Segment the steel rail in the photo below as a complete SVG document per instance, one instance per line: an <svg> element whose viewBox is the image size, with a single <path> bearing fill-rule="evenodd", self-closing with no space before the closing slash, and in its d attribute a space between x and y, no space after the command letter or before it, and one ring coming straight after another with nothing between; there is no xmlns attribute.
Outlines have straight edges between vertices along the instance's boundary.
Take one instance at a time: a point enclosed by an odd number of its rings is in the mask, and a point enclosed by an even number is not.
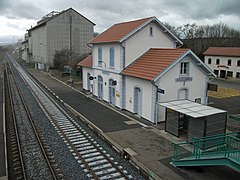
<svg viewBox="0 0 240 180"><path fill-rule="evenodd" d="M88 164L81 155L65 134L61 128L54 119L48 111L49 111L41 102L38 97L34 97L37 98L42 107L48 115L49 119L50 117L52 121L64 137L65 139L74 151L82 161L85 166L89 171L95 179L99 179L98 176L96 176L94 171L92 171L91 167L88 166ZM31 76L30 77L33 81L38 87L48 98L65 116L68 121L80 132L81 132L81 129L73 122L72 121L68 116L69 116L52 98L48 93L46 93L44 89L37 83L35 83ZM121 175L125 179L129 179L127 175L111 160L110 160L108 156L101 151L90 139L89 137L84 134L83 134L84 136L94 147L102 155Z"/></svg>
<svg viewBox="0 0 240 180"><path fill-rule="evenodd" d="M21 149L21 145L19 135L16 121L16 117L13 100L12 93L12 89L10 85L10 80L8 72L8 68L6 65L5 69L7 81L8 91L9 98L11 110L12 116L12 121L15 134L14 132L14 134L16 138L15 139L17 144L17 148L19 157L20 165L21 166L23 179L25 180L27 179L26 176L25 168L24 164L23 157Z"/></svg>
<svg viewBox="0 0 240 180"><path fill-rule="evenodd" d="M53 123L54 121L54 124L64 137L65 139L74 151L81 159L86 168L89 170L95 179L99 179L98 178L95 174L93 170L92 172L91 166L90 168L87 163L81 155L68 138L65 134L64 132L48 111L45 107L38 98L39 103L41 104L45 111L48 115L49 119L50 117ZM122 176L126 179L129 179L127 175L111 160L109 158L106 154L101 151L97 145L93 143L89 137L84 134L83 134L86 139L90 142L99 153L101 153L101 154L121 175ZM80 132L81 132L81 129L67 116L69 116L48 94L44 91L42 87L37 84L36 84L49 99L58 109L59 110L63 113L68 121Z"/></svg>
<svg viewBox="0 0 240 180"><path fill-rule="evenodd" d="M51 164L50 160L47 155L41 139L35 125L32 117L25 101L22 93L20 89L18 84L17 83L15 78L13 74L13 79L13 80L16 87L18 91L19 96L22 102L24 108L27 114L28 118L33 130L38 143L44 157L51 173L54 180L56 180L58 179L57 175L58 176L56 171L54 167ZM12 74L14 73L13 72L10 65L9 68Z"/></svg>
<svg viewBox="0 0 240 180"><path fill-rule="evenodd" d="M42 99L49 100L53 105L56 108L61 112L64 117L66 121L70 122L80 133L82 133L80 128L75 124L76 122L70 118L69 117L68 113L67 113L61 108L59 104L58 105L49 94L33 79L33 77L28 74L29 73L24 72L24 76L27 76L38 89L37 90L35 89L35 91L39 91L34 93L34 89L31 88L30 88L36 99L43 110L47 115L50 121L54 123L55 128L59 131L64 138L65 140L70 146L74 152L78 157L95 180L96 179L100 179L102 178L95 174L95 173L82 156L79 151L69 139L65 133L51 113L50 114L49 108L45 107L44 102L43 104ZM114 169L116 170L115 173L118 172L123 179L129 179L128 175L123 172L104 152L94 144L90 138L85 135L84 134L85 137L88 141L104 158L107 162L111 164ZM42 96L40 95L42 92ZM41 96L40 98L37 96Z"/></svg>

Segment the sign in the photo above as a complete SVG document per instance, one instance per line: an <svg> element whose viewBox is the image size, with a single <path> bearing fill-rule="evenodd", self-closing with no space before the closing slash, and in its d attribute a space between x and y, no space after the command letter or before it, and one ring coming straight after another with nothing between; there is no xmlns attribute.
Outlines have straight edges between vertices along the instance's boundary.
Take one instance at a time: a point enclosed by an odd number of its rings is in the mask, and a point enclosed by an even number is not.
<svg viewBox="0 0 240 180"><path fill-rule="evenodd" d="M217 93L218 86L215 84L208 83L208 90L212 91L216 91Z"/></svg>
<svg viewBox="0 0 240 180"><path fill-rule="evenodd" d="M117 81L115 81L117 80L113 81L112 85L113 83L113 85L117 85Z"/></svg>
<svg viewBox="0 0 240 180"><path fill-rule="evenodd" d="M165 90L161 89L157 89L157 92L163 94L165 94Z"/></svg>
<svg viewBox="0 0 240 180"><path fill-rule="evenodd" d="M176 82L183 82L188 81L192 81L192 77L186 76L185 78L184 76L182 77L176 78Z"/></svg>
<svg viewBox="0 0 240 180"><path fill-rule="evenodd" d="M228 69L230 68L225 65L218 65L217 68L224 68Z"/></svg>
<svg viewBox="0 0 240 180"><path fill-rule="evenodd" d="M93 80L94 78L95 77L91 76L90 75L89 80Z"/></svg>

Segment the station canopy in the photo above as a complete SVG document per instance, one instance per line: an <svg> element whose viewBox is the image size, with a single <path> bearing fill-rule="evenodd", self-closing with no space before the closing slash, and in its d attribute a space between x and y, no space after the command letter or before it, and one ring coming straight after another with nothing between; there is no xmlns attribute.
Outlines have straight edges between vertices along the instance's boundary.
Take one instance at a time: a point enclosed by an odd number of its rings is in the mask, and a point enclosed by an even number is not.
<svg viewBox="0 0 240 180"><path fill-rule="evenodd" d="M212 115L227 112L216 108L201 104L192 101L186 100L177 100L175 101L159 103L158 104L169 109L173 110L177 112L179 112L192 117L194 118L198 118Z"/></svg>

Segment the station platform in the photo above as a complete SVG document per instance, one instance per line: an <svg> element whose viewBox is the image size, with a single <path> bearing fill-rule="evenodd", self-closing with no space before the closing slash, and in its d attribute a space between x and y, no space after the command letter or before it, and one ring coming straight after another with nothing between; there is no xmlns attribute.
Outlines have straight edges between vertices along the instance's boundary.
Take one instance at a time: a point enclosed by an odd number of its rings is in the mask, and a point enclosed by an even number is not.
<svg viewBox="0 0 240 180"><path fill-rule="evenodd" d="M86 94L79 90L75 89L55 78L45 72L33 69L28 69L28 71L47 87L58 98L63 101L65 105L87 122L101 133L104 138L117 148L129 154L131 160L134 164L147 172L149 179L165 179L169 180L192 179L239 179L239 173L232 170L232 169L225 167L209 167L203 168L204 173L199 173L199 169L189 168L176 168L169 164L174 153L172 143L184 141L184 139L178 138L164 131L164 125L162 124L155 125L145 120L128 114L96 98Z"/></svg>
<svg viewBox="0 0 240 180"><path fill-rule="evenodd" d="M6 144L5 123L5 113L4 106L5 108L4 101L4 66L3 59L0 59L0 180L8 179L7 178L7 172L6 163L7 165L6 158L7 160L6 153Z"/></svg>

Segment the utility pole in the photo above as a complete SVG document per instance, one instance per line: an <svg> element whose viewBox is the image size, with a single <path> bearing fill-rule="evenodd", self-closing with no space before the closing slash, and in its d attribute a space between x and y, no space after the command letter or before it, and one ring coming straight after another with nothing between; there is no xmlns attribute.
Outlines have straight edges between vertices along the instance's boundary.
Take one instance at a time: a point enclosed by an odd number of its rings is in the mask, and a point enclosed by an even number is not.
<svg viewBox="0 0 240 180"><path fill-rule="evenodd" d="M70 37L70 63L72 63L72 16L70 13L69 18L69 23ZM71 80L72 68L71 66L70 73L70 78Z"/></svg>

